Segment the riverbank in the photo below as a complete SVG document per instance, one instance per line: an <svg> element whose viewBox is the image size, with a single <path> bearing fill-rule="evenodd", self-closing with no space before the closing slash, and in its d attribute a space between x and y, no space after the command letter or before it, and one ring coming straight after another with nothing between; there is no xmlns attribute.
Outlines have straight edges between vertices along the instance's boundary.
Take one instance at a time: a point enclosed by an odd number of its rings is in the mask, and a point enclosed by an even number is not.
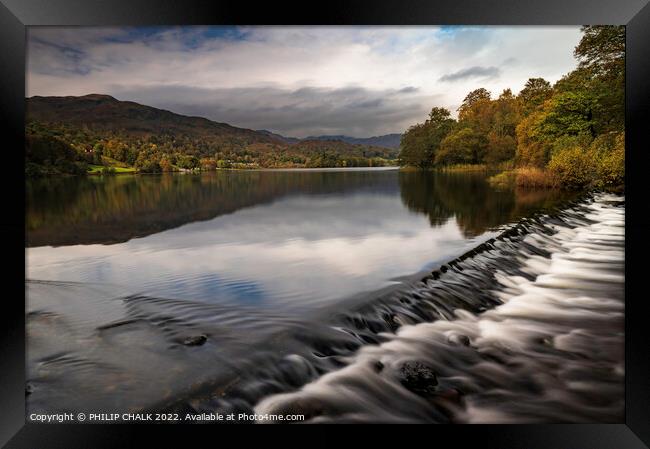
<svg viewBox="0 0 650 449"><path fill-rule="evenodd" d="M28 178L34 179L38 178L57 177L94 176L106 176L130 174L131 175L172 174L195 174L224 171L262 171L275 170L294 171L317 170L356 170L379 169L400 169L398 165L360 166L332 167L308 167L304 166L278 167L263 167L259 166L241 167L231 167L223 168L219 167L208 169L186 169L178 168L171 170L150 172L152 171L139 171L134 167L113 165L109 166L91 164L87 167L86 172L81 171L77 173L65 173L53 171L43 170L36 172L30 172L26 174Z"/></svg>
<svg viewBox="0 0 650 449"><path fill-rule="evenodd" d="M612 193L621 194L625 191L624 184L620 184L616 182L609 184L596 179L591 179L587 185L581 183L577 185L570 183L564 183L561 178L555 173L547 169L542 169L535 167L521 167L516 169L505 170L488 178L488 182L495 187L500 188L510 188L515 187L536 189L543 188L577 190L600 190Z"/></svg>

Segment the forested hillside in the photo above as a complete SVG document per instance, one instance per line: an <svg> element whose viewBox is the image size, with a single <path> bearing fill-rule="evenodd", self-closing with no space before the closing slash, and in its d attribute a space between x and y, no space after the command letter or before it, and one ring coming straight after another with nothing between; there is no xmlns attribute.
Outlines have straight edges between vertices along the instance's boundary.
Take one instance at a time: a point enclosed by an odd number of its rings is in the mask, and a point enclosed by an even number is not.
<svg viewBox="0 0 650 449"><path fill-rule="evenodd" d="M449 110L435 106L426 121L410 127L401 140L400 161L402 165L423 168L442 168L461 165L481 165L492 167L516 169L494 178L494 182L504 182L512 178L518 185L543 186L559 186L569 188L621 186L624 181L625 29L621 26L583 26L583 37L573 52L578 61L578 67L553 85L541 78L530 78L521 91L516 95L508 88L495 97L482 87L468 93L458 111L458 119L453 119Z"/></svg>
<svg viewBox="0 0 650 449"><path fill-rule="evenodd" d="M339 141L317 141L301 140L294 143L271 133L240 128L199 117L189 117L132 102L118 100L106 95L92 94L80 97L34 97L27 99L26 152L26 173L31 176L50 174L83 174L90 170L97 172L133 171L153 173L180 170L210 170L218 168L242 168L378 166L392 163L397 154L396 150L366 145L357 145Z"/></svg>

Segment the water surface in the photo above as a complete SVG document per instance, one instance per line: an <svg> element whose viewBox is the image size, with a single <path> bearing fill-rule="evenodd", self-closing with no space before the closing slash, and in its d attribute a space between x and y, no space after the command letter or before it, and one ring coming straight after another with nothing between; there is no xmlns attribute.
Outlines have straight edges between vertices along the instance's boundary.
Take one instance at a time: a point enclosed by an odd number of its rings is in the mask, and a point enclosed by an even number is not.
<svg viewBox="0 0 650 449"><path fill-rule="evenodd" d="M244 375L261 360L296 351L294 339L284 338L289 334L311 342L333 315L375 300L378 291L404 286L417 276L478 246L516 221L567 200L567 194L546 190L495 189L488 184L484 173L423 173L381 169L228 171L195 175L168 175L65 178L31 181L27 187L27 279L29 408L36 410L136 410L176 401L207 386L225 385ZM207 336L205 344L187 347L188 338Z"/></svg>

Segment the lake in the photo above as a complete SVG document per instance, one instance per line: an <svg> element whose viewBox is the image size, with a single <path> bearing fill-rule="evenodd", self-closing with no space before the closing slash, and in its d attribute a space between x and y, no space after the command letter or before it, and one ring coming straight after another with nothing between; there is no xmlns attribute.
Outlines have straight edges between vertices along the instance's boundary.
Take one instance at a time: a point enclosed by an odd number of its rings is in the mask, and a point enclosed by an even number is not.
<svg viewBox="0 0 650 449"><path fill-rule="evenodd" d="M425 274L495 238L519 220L552 210L578 196L557 191L491 187L484 172L445 173L405 172L387 168L346 169L224 171L199 174L134 175L31 180L27 183L26 240L28 367L28 409L32 411L131 411L187 407L192 398L213 398L216 391L227 392L233 400L213 407L253 407L263 396L293 388L347 363L338 359L337 346L353 352L361 345L381 343L383 336L351 332L338 321L362 316L369 323L367 308L387 307L390 292L407 290ZM308 361L286 366L295 356ZM492 307L488 301L473 312Z"/></svg>
<svg viewBox="0 0 650 449"><path fill-rule="evenodd" d="M364 291L375 290L465 252L481 240L493 235L497 228L563 198L555 191L522 192L491 189L483 174L404 173L385 169L350 169L346 170L228 171L200 175L128 176L50 179L32 183L28 188L27 212L28 240L27 263L28 279L110 285L124 294L141 294L201 302L286 309L289 314L300 313Z"/></svg>

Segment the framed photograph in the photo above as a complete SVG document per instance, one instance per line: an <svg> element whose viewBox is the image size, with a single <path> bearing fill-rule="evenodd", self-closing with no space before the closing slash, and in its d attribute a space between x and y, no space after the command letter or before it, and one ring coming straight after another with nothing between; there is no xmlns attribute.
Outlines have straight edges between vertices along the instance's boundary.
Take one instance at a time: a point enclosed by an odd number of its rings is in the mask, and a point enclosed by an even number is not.
<svg viewBox="0 0 650 449"><path fill-rule="evenodd" d="M233 2L2 0L0 7L0 115L5 143L5 295L0 353L1 444L8 448L139 447L153 434L171 435L189 429L234 429L231 424L273 424L254 429L313 430L319 424L370 424L373 435L395 434L382 424L443 424L435 429L456 443L503 448L647 448L650 444L650 342L644 313L648 220L645 216L644 171L648 166L645 129L650 119L650 8L646 0L494 1L332 2L317 9L273 4L251 6Z"/></svg>

